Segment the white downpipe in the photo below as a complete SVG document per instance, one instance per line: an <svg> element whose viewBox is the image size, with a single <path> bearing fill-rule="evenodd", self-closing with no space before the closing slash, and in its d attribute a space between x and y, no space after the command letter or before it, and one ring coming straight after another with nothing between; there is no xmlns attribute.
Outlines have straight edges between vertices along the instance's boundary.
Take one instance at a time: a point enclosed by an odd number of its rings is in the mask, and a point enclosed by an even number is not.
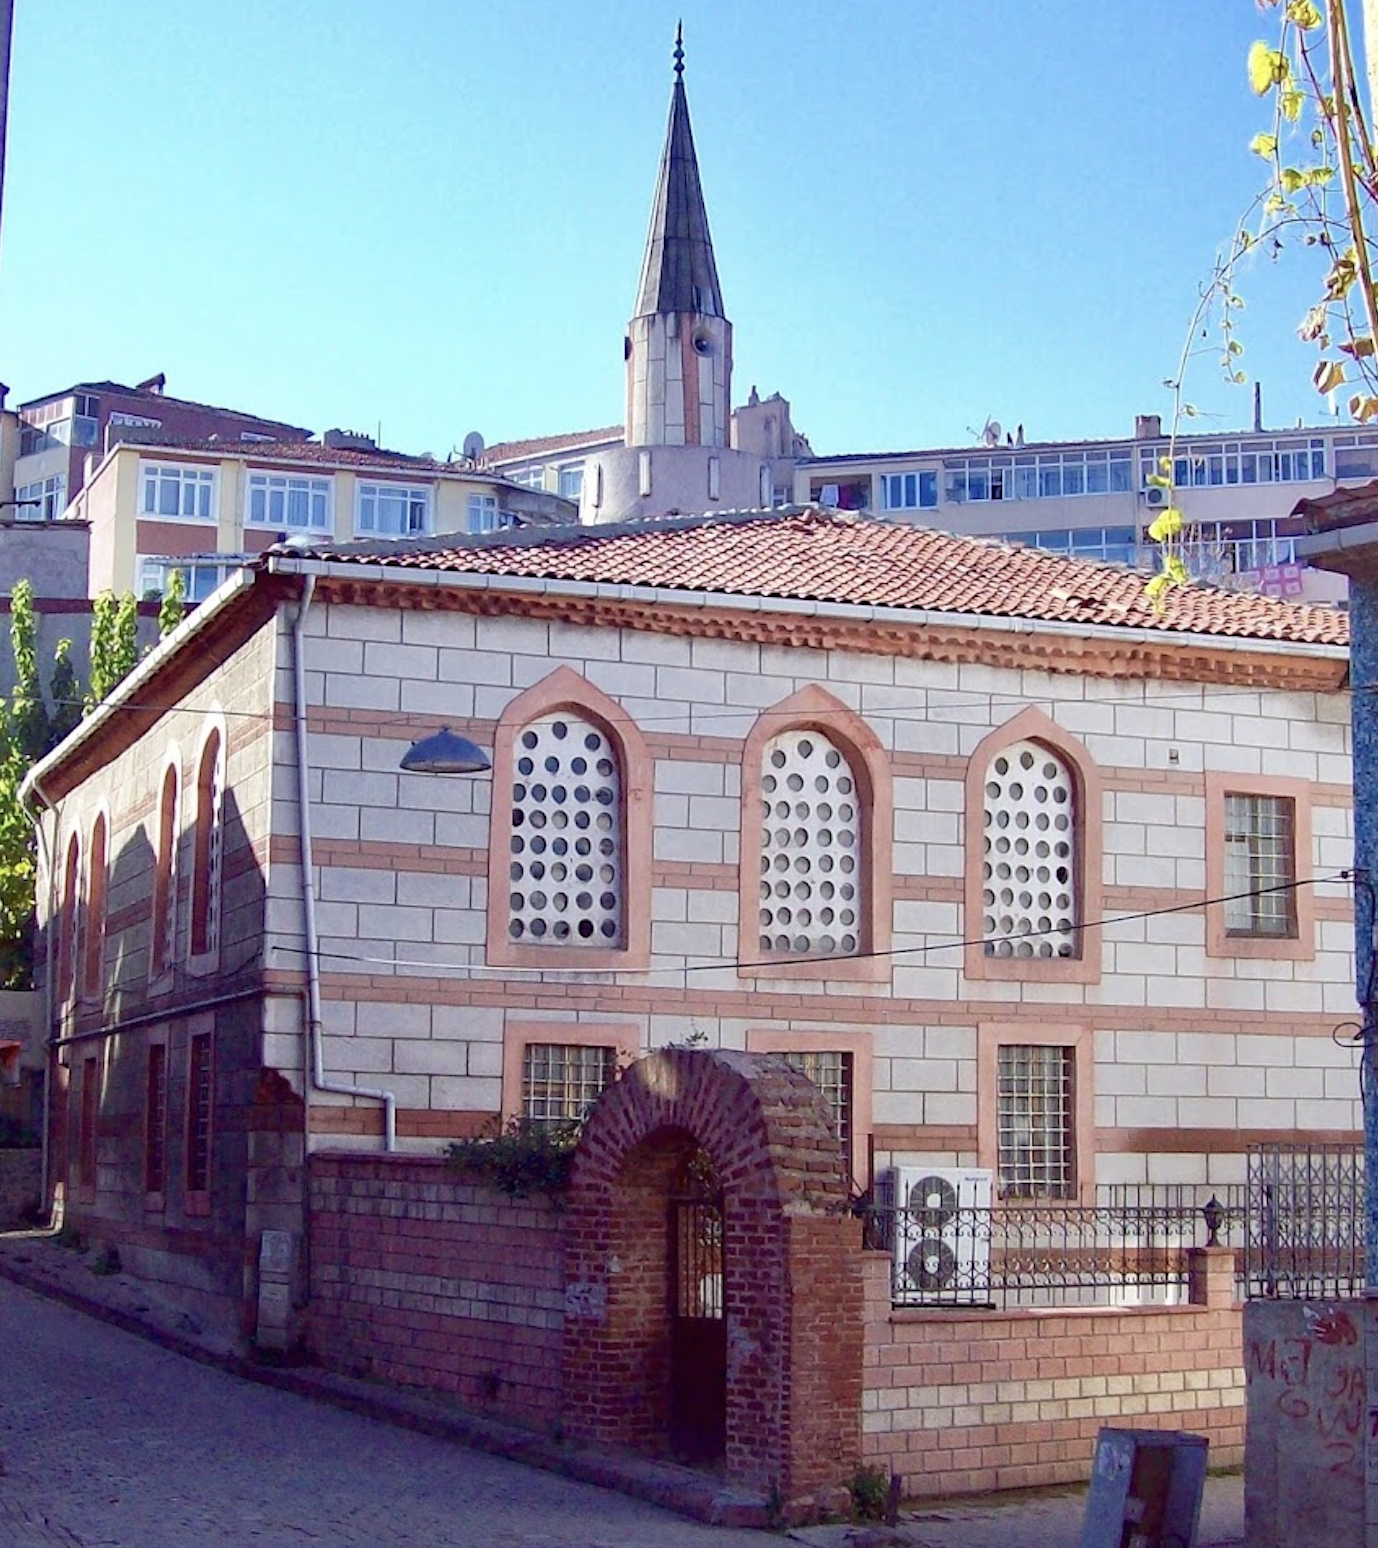
<svg viewBox="0 0 1378 1548"><path fill-rule="evenodd" d="M327 1078L324 1063L319 961L310 819L307 710L305 660L305 623L315 589L315 576L307 575L292 627L293 645L294 714L298 794L299 851L302 880L303 923L307 978L307 1023L311 1085L317 1091L381 1101L384 1109L384 1150L390 1154L396 1150L396 1098L391 1091L347 1084Z"/></svg>

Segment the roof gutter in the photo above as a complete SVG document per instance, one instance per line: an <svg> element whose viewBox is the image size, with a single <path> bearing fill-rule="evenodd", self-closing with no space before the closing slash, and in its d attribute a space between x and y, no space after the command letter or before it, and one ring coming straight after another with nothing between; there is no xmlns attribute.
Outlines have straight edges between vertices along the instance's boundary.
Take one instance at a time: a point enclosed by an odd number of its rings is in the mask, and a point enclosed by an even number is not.
<svg viewBox="0 0 1378 1548"><path fill-rule="evenodd" d="M296 555L268 554L266 564L270 574L434 587L444 590L554 596L603 601L637 601L670 606L798 616L882 625L960 628L1019 635L1099 640L1140 645L1223 648L1231 643L1261 654L1347 660L1347 647L1179 631L1037 620L1019 617L891 607L661 587L462 572L338 562Z"/></svg>

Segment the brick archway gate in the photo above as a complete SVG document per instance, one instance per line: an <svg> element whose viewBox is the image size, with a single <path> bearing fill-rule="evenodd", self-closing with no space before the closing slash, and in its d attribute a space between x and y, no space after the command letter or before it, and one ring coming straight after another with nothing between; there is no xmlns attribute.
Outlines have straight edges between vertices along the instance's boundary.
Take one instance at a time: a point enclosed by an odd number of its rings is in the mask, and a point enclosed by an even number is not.
<svg viewBox="0 0 1378 1548"><path fill-rule="evenodd" d="M656 1456L668 1453L676 1433L672 1376L670 1201L690 1159L702 1149L721 1184L726 1351L724 1472L726 1485L786 1503L851 1480L859 1463L863 1341L860 1224L851 1216L823 1101L812 1083L776 1055L670 1049L638 1061L598 1100L581 1137L567 1200L566 1306L562 1358L566 1424L571 1435Z"/></svg>

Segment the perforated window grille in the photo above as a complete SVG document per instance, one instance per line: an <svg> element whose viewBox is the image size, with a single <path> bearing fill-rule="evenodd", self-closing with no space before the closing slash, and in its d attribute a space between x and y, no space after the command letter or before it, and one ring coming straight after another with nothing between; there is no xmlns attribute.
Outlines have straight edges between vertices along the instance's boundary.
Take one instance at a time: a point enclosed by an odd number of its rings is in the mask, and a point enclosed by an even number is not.
<svg viewBox="0 0 1378 1548"><path fill-rule="evenodd" d="M1002 1197L1068 1197L1074 1190L1074 1050L1068 1047L1036 1045L1004 1045L998 1049L997 1118L999 1184Z"/></svg>
<svg viewBox="0 0 1378 1548"><path fill-rule="evenodd" d="M608 736L595 725L565 711L531 722L518 737L513 773L509 935L513 941L541 945L616 947L622 945L624 864L621 780L617 754Z"/></svg>
<svg viewBox="0 0 1378 1548"><path fill-rule="evenodd" d="M527 1044L523 1056L522 1115L524 1120L535 1126L581 1121L590 1107L615 1074L615 1050L609 1047L551 1044Z"/></svg>
<svg viewBox="0 0 1378 1548"><path fill-rule="evenodd" d="M844 755L826 736L814 730L782 732L765 745L762 772L762 814L763 836L759 898L759 948L765 954L806 956L853 955L862 949L860 813L854 775Z"/></svg>
<svg viewBox="0 0 1378 1548"><path fill-rule="evenodd" d="M1069 767L1044 747L1026 740L1006 747L990 761L985 787L982 931L986 956L1024 959L1079 956L1077 931L1074 784Z"/></svg>
<svg viewBox="0 0 1378 1548"><path fill-rule="evenodd" d="M1294 802L1290 799L1228 792L1225 798L1225 914L1227 935L1285 937L1296 933L1295 897L1291 890L1269 892L1265 889L1290 886L1295 877Z"/></svg>
<svg viewBox="0 0 1378 1548"><path fill-rule="evenodd" d="M789 1063L808 1077L820 1090L829 1108L833 1133L844 1148L849 1147L852 1133L852 1054L837 1050L788 1051L784 1056Z"/></svg>

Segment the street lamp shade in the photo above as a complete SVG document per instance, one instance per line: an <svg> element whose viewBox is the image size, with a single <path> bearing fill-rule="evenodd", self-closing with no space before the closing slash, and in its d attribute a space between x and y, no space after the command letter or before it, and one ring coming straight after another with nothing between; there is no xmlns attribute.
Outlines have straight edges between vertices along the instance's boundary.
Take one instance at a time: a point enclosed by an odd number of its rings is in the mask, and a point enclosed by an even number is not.
<svg viewBox="0 0 1378 1548"><path fill-rule="evenodd" d="M484 751L467 739L445 727L431 735L413 743L401 761L400 766L404 771L437 774L464 774L481 773L491 769L491 761Z"/></svg>

